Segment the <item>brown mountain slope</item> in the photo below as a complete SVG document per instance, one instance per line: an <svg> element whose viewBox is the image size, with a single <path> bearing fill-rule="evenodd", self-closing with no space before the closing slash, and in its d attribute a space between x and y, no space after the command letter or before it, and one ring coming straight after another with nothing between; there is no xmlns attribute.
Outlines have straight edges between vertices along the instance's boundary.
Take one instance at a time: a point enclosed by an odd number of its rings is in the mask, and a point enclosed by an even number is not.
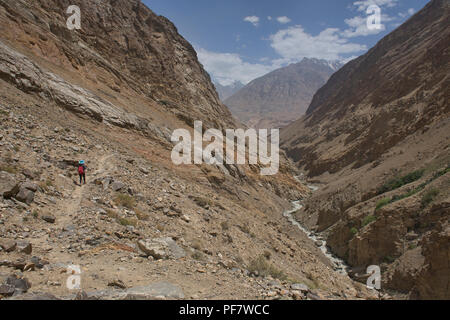
<svg viewBox="0 0 450 320"><path fill-rule="evenodd" d="M329 78L341 65L337 62L333 63L322 60L305 58L300 63L292 64L288 66L274 71L264 76L254 80L224 102L228 106L235 117L240 119L250 127L261 128L280 128L287 125L304 114L314 95L317 90L324 85Z"/></svg>
<svg viewBox="0 0 450 320"><path fill-rule="evenodd" d="M282 144L287 153L310 178L326 185L309 200L304 210L298 213L297 217L311 227L325 233L333 250L354 267L365 267L370 264L383 265L384 286L402 291L421 298L449 298L448 226L449 214L449 175L446 170L450 162L450 78L450 2L446 0L434 0L400 27L383 39L366 54L349 63L331 77L327 84L317 92L305 116L282 131ZM433 289L424 284L428 281L437 284Z"/></svg>
<svg viewBox="0 0 450 320"><path fill-rule="evenodd" d="M177 32L172 24L135 0L31 1L0 0L0 236L0 298L24 299L23 289L35 300L43 292L66 298L135 299L191 299L251 299L276 297L293 298L320 297L341 299L371 296L366 289L334 271L330 262L308 238L283 217L283 211L291 207L289 202L307 194L306 188L294 180L290 163L283 161L279 174L273 177L260 177L258 166L216 166L198 165L176 166L171 161L170 133L177 128L189 128L194 120L203 120L205 127L227 128L236 126L229 112L219 101L211 81L197 60L194 50ZM80 4L82 16L82 31L69 31L65 26L68 4ZM71 291L66 286L68 264L80 265L83 291ZM87 160L87 185L79 185L76 164L79 159ZM311 288L298 293L290 287L291 281L306 283ZM12 285L15 281L23 285L21 289Z"/></svg>
<svg viewBox="0 0 450 320"><path fill-rule="evenodd" d="M21 1L5 1L1 1L3 39L23 48L52 64L43 64L56 73L63 71L81 80L79 85L99 88L97 93L108 98L120 92L123 96L132 95L139 95L146 98L153 109L172 112L189 123L195 120L202 120L211 127L222 127L233 123L228 110L220 102L208 75L198 62L196 53L190 44L178 34L176 27L165 18L155 14L139 1L107 1L103 3L76 1L70 4L79 5L82 12L82 29L75 32L69 31L66 26L68 2L63 0ZM153 114L148 109L121 101L125 110L145 112L147 118ZM54 69L52 65L57 65L61 70Z"/></svg>
<svg viewBox="0 0 450 320"><path fill-rule="evenodd" d="M365 55L349 63L337 73L333 75L326 85L317 92L307 112L306 116L284 130L283 140L290 157L306 168L312 176L327 172L333 173L351 164L357 167L375 160L388 149L410 134L415 132L449 112L449 82L448 75L449 53L449 22L447 1L439 2L433 1L422 11L380 42Z"/></svg>

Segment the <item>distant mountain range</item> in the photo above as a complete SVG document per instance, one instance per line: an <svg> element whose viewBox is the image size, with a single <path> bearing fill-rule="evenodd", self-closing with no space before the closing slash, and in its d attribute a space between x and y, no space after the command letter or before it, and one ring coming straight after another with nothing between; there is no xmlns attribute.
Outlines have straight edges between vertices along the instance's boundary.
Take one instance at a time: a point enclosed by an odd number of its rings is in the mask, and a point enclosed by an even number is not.
<svg viewBox="0 0 450 320"><path fill-rule="evenodd" d="M264 76L254 80L227 99L223 100L225 104L229 107L234 116L251 127L260 128L279 128L287 125L304 115L315 93L325 84L332 74L342 67L341 63L336 61L332 62L324 60L305 58L300 62L274 71Z"/></svg>
<svg viewBox="0 0 450 320"><path fill-rule="evenodd" d="M244 84L238 81L237 81L232 84L227 86L224 86L218 83L214 83L216 90L219 95L221 101L225 101L227 99L232 96L245 86Z"/></svg>

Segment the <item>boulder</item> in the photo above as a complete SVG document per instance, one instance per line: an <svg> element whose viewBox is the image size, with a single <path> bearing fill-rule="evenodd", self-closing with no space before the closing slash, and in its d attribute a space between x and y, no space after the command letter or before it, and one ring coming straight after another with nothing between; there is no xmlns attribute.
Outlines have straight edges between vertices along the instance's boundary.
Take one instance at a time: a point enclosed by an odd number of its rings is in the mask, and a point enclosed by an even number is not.
<svg viewBox="0 0 450 320"><path fill-rule="evenodd" d="M15 287L13 285L7 284L3 284L1 285L0 286L0 296L8 297L13 295L15 291Z"/></svg>
<svg viewBox="0 0 450 320"><path fill-rule="evenodd" d="M149 174L149 170L147 168L141 167L140 166L140 171L144 174Z"/></svg>
<svg viewBox="0 0 450 320"><path fill-rule="evenodd" d="M11 252L15 250L16 248L16 242L11 240L0 240L0 247L1 247L3 251L7 252Z"/></svg>
<svg viewBox="0 0 450 320"><path fill-rule="evenodd" d="M116 192L121 190L125 188L125 184L123 184L123 183L119 181L116 181L111 184L111 189Z"/></svg>
<svg viewBox="0 0 450 320"><path fill-rule="evenodd" d="M42 215L42 220L46 221L47 222L52 224L55 223L56 219L53 215L44 215L43 217Z"/></svg>
<svg viewBox="0 0 450 320"><path fill-rule="evenodd" d="M31 288L31 284L28 280L27 278L20 278L15 275L12 275L8 277L6 281L6 285L9 285L14 287L16 292L25 293Z"/></svg>
<svg viewBox="0 0 450 320"><path fill-rule="evenodd" d="M24 241L18 241L17 244L17 250L22 253L28 254L28 255L32 253L32 244L30 242Z"/></svg>
<svg viewBox="0 0 450 320"><path fill-rule="evenodd" d="M10 198L15 196L19 191L19 186L13 175L6 172L1 171L0 174L0 196L2 196L6 199L10 199Z"/></svg>
<svg viewBox="0 0 450 320"><path fill-rule="evenodd" d="M307 285L303 284L292 284L291 287L291 289L296 291L303 292L307 292L309 291L309 287Z"/></svg>
<svg viewBox="0 0 450 320"><path fill-rule="evenodd" d="M26 182L22 184L21 184L20 188L22 189L26 189L32 191L32 192L36 192L38 190L38 186L35 184L30 182Z"/></svg>
<svg viewBox="0 0 450 320"><path fill-rule="evenodd" d="M118 279L117 279L110 281L108 284L109 287L115 287L121 289L125 289L127 288L125 284L124 284L122 280Z"/></svg>
<svg viewBox="0 0 450 320"><path fill-rule="evenodd" d="M156 259L179 259L186 256L185 251L179 246L176 243L173 239L168 237L162 238L157 238L149 240L139 240L137 244L140 250L148 256L151 256Z"/></svg>
<svg viewBox="0 0 450 320"><path fill-rule="evenodd" d="M20 191L16 194L15 198L19 201L27 204L28 205L32 203L34 199L35 194L36 193L31 190L24 188L20 188Z"/></svg>

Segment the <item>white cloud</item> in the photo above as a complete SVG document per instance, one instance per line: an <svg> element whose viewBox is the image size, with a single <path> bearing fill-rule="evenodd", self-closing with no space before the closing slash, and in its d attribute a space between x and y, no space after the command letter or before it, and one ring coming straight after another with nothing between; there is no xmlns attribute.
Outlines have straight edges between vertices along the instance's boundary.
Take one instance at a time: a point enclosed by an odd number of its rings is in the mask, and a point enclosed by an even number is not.
<svg viewBox="0 0 450 320"><path fill-rule="evenodd" d="M411 16L415 13L415 9L413 8L409 8L406 12L402 12L398 13L399 17L404 18L409 17L407 16Z"/></svg>
<svg viewBox="0 0 450 320"><path fill-rule="evenodd" d="M379 29L369 29L367 26L367 17L359 16L354 17L349 19L345 19L345 23L350 27L342 32L342 36L348 38L360 36L365 36L377 34L386 30L386 27L384 23L389 22L395 20L395 19L387 15L383 14L381 16L381 24Z"/></svg>
<svg viewBox="0 0 450 320"><path fill-rule="evenodd" d="M342 36L339 29L335 28L328 28L324 30L316 36L311 35L305 32L302 26L299 25L279 31L270 37L271 41L271 45L282 58L278 63L284 61L284 63L297 62L305 57L332 60L341 60L344 55L360 53L368 49L366 46L350 42Z"/></svg>
<svg viewBox="0 0 450 320"><path fill-rule="evenodd" d="M281 65L273 64L269 65L265 64L254 64L246 62L236 53L221 53L213 52L200 48L196 48L200 62L204 65L205 69L209 72L213 79L222 85L226 86L233 84L236 80L246 84L253 80L266 74L269 72L281 67Z"/></svg>
<svg viewBox="0 0 450 320"><path fill-rule="evenodd" d="M270 22L273 18L271 16L268 16L267 18Z"/></svg>
<svg viewBox="0 0 450 320"><path fill-rule="evenodd" d="M280 16L282 17L278 17L277 20L278 22L282 24L286 24L292 21L291 20L291 19L286 16Z"/></svg>
<svg viewBox="0 0 450 320"><path fill-rule="evenodd" d="M257 63L252 63L246 62L238 53L222 53L209 51L202 48L196 48L198 55L200 61L216 82L225 86L230 85L237 81L239 81L245 84L274 70L290 64L300 62L304 57L331 60L348 60L354 58L363 51L367 50L366 46L351 42L347 39L341 36L339 29L331 28L326 29L316 36L311 35L305 32L302 26L298 25L279 31L268 38L272 46L280 57L276 59L261 58ZM347 58L350 54L352 58Z"/></svg>
<svg viewBox="0 0 450 320"><path fill-rule="evenodd" d="M248 22L252 24L256 27L258 26L260 19L259 17L255 16L248 16L243 19L245 20L243 21Z"/></svg>

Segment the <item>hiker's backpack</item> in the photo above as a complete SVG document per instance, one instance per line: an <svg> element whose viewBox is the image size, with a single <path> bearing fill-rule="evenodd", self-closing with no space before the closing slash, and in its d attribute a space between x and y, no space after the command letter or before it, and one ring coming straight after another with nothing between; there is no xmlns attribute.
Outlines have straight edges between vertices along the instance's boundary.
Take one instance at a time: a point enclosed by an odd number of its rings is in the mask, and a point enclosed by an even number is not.
<svg viewBox="0 0 450 320"><path fill-rule="evenodd" d="M84 174L84 166L80 165L78 168L78 173L81 174L79 175Z"/></svg>

